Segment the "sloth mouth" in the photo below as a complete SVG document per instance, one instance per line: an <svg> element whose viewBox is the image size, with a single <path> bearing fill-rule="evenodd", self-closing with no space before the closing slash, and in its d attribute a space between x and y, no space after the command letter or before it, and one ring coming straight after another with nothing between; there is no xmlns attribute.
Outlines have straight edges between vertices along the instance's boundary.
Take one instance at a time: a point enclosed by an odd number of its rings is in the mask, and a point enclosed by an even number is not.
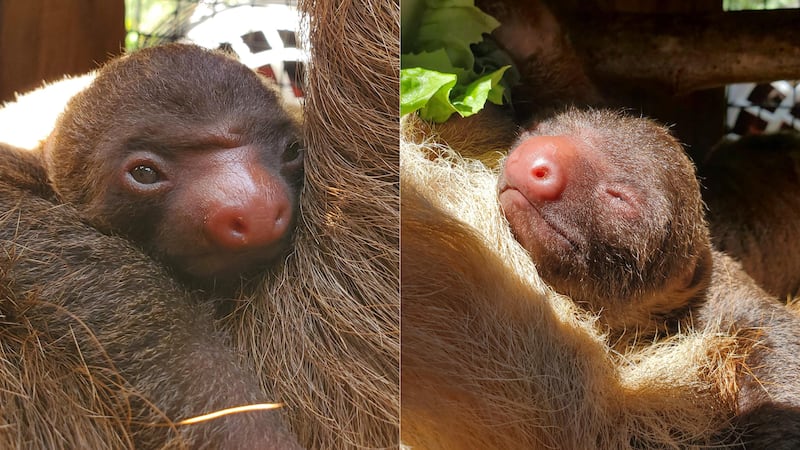
<svg viewBox="0 0 800 450"><path fill-rule="evenodd" d="M190 253L170 254L164 255L170 265L180 267L182 272L193 278L210 280L215 278L224 280L238 278L254 271L261 270L274 264L287 253L287 246L280 245L267 249L262 248L237 251L224 251L217 249L206 249Z"/></svg>
<svg viewBox="0 0 800 450"><path fill-rule="evenodd" d="M524 246L528 247L524 241L525 237L521 236L522 233L518 230L520 223L529 225L531 237L541 245L548 241L570 251L574 251L579 247L578 242L562 225L551 219L538 207L526 198L524 194L512 186L503 184L499 190L499 194L505 214L518 241L522 242ZM521 215L524 220L518 220ZM556 239L547 239L548 236Z"/></svg>

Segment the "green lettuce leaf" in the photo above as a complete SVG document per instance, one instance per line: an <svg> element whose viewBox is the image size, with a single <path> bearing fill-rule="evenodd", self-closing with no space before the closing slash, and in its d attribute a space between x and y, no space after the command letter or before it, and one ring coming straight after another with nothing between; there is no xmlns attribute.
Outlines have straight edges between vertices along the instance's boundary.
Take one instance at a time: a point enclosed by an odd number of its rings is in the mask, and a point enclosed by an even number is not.
<svg viewBox="0 0 800 450"><path fill-rule="evenodd" d="M477 113L488 101L501 105L507 92L503 84L503 75L509 67L507 59L488 57L482 54L477 62L472 45L484 42L484 36L500 25L497 21L474 6L474 0L404 0L401 5L402 35L403 53L401 57L401 115L417 111L423 119L436 122L444 122L455 112L464 117Z"/></svg>
<svg viewBox="0 0 800 450"><path fill-rule="evenodd" d="M421 109L437 111L436 117L445 116L444 120L457 110L450 104L449 95L457 80L456 75L443 73L417 67L408 69L402 69L400 78L401 94L400 98L401 104L401 116Z"/></svg>

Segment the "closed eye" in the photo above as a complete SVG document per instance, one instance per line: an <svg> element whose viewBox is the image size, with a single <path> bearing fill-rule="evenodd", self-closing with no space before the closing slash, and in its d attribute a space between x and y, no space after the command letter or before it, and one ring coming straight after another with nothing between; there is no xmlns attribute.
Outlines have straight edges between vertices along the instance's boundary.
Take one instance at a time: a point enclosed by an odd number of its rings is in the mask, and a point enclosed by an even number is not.
<svg viewBox="0 0 800 450"><path fill-rule="evenodd" d="M601 191L605 198L608 208L612 209L621 217L631 220L635 220L642 217L642 214L647 214L643 209L643 205L639 196L634 188L626 186L613 185L603 187Z"/></svg>
<svg viewBox="0 0 800 450"><path fill-rule="evenodd" d="M628 202L629 199L627 195L622 192L623 191L613 188L606 188L606 193L614 199L619 201Z"/></svg>

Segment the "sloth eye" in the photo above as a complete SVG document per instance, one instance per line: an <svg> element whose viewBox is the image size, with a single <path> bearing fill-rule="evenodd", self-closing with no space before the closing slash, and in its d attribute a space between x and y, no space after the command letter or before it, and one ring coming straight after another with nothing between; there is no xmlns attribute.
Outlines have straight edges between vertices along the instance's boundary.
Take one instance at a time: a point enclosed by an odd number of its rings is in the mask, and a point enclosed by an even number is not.
<svg viewBox="0 0 800 450"><path fill-rule="evenodd" d="M155 169L151 167L144 165L139 165L130 170L130 174L135 181L141 184L153 184L157 182L161 179L159 172Z"/></svg>
<svg viewBox="0 0 800 450"><path fill-rule="evenodd" d="M303 148L300 142L294 141L286 147L284 151L282 157L282 162L287 163L297 160L301 156Z"/></svg>
<svg viewBox="0 0 800 450"><path fill-rule="evenodd" d="M620 191L615 189L607 189L606 191L609 196L615 200L623 202L627 202L628 198Z"/></svg>
<svg viewBox="0 0 800 450"><path fill-rule="evenodd" d="M636 190L623 188L610 187L605 189L605 193L610 200L609 206L613 207L616 212L623 217L632 220L636 220L641 217L644 206L641 202L640 197L636 194Z"/></svg>

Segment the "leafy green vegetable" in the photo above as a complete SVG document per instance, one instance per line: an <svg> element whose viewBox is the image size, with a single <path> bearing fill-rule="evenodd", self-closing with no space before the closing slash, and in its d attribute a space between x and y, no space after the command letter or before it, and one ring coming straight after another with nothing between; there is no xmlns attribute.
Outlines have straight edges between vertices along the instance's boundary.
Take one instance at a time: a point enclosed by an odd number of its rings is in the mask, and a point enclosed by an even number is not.
<svg viewBox="0 0 800 450"><path fill-rule="evenodd" d="M450 93L457 81L457 75L442 73L417 67L408 69L402 69L400 78L401 92L401 116L422 109L423 119L441 122L447 119L456 110L449 100Z"/></svg>
<svg viewBox="0 0 800 450"><path fill-rule="evenodd" d="M502 78L504 73L510 66L505 66L493 72L479 78L468 85L462 95L457 95L453 102L460 114L464 117L474 114L482 109L487 100L499 105L503 103L504 88L498 84Z"/></svg>
<svg viewBox="0 0 800 450"><path fill-rule="evenodd" d="M505 89L501 81L508 68L507 60L494 60L491 54L481 56L482 60L477 62L471 46L483 41L483 35L490 32L500 24L495 19L476 8L473 0L402 0L402 35L403 54L401 58L401 115L417 111L423 119L436 122L444 122L455 112L464 117L474 114L482 109L487 101L502 105ZM483 67L492 67L487 72Z"/></svg>

